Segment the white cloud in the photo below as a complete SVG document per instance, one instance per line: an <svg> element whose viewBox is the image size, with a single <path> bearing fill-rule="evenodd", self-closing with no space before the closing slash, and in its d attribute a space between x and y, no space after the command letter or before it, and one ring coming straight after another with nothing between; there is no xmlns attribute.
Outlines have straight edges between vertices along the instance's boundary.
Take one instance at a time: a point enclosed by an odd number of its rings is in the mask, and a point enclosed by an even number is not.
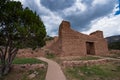
<svg viewBox="0 0 120 80"><path fill-rule="evenodd" d="M119 20L120 22L120 16L115 16L109 17L106 15L110 14L112 10L114 11L113 12L110 16L116 11L116 7L114 10L113 9L115 0L114 2L114 0L82 0L75 0L75 3L69 7L65 8L62 10L51 11L50 9L44 6L39 2L42 0L14 0L17 1L21 1L24 7L28 7L33 10L37 12L37 14L39 14L44 23L46 27L47 33L48 35L53 36L57 35L59 25L63 19L65 19L71 21L72 24L73 22L73 29L78 29L76 30L82 31L83 29L88 31L83 32L85 33L89 33L92 32L96 30L100 30L104 31L105 36L110 36L116 34L120 34L120 25ZM102 17L105 16L106 16L108 17ZM50 0L52 1L54 0ZM91 21L91 25L90 23ZM91 29L89 30L88 29Z"/></svg>
<svg viewBox="0 0 120 80"><path fill-rule="evenodd" d="M57 24L61 24L60 23L62 20L61 16L60 18L59 15L57 13L53 12L41 5L39 0L37 0L36 3L38 7L40 12L44 12L42 14L44 15L40 15L40 16L44 23L46 27L47 34L49 34L51 36L56 36L57 35L55 31L58 30L59 25Z"/></svg>
<svg viewBox="0 0 120 80"><path fill-rule="evenodd" d="M92 21L91 25L91 29L88 31L82 33L87 33L88 34L97 30L101 30L105 33L104 34L105 37L115 35L120 34L120 15L116 16L106 17L103 17L103 18Z"/></svg>
<svg viewBox="0 0 120 80"><path fill-rule="evenodd" d="M44 23L46 27L47 34L49 34L51 36L56 36L57 34L56 33L59 27L58 23L59 25L62 20L63 19L58 16L54 14L50 15L52 16L44 16L40 17L42 18Z"/></svg>
<svg viewBox="0 0 120 80"><path fill-rule="evenodd" d="M72 6L67 8L62 11L63 12L65 16L74 15L72 14L77 15L85 11L87 7L86 6L86 5L81 3L81 0L76 0L76 1Z"/></svg>
<svg viewBox="0 0 120 80"><path fill-rule="evenodd" d="M24 2L24 0L15 0L13 1L17 1ZM12 0L11 0L11 1L12 1Z"/></svg>
<svg viewBox="0 0 120 80"><path fill-rule="evenodd" d="M110 0L94 0L92 4L93 5L101 4L105 4Z"/></svg>

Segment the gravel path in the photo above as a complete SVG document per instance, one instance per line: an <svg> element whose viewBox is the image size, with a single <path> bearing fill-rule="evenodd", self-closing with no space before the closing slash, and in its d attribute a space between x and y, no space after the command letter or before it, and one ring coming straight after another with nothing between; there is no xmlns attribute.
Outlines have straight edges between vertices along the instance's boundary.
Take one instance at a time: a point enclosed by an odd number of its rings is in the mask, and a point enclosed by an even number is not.
<svg viewBox="0 0 120 80"><path fill-rule="evenodd" d="M41 57L39 58L37 58L48 63L48 68L45 80L66 80L66 78L62 71L60 66L58 66L60 65L55 62L49 59L48 59Z"/></svg>

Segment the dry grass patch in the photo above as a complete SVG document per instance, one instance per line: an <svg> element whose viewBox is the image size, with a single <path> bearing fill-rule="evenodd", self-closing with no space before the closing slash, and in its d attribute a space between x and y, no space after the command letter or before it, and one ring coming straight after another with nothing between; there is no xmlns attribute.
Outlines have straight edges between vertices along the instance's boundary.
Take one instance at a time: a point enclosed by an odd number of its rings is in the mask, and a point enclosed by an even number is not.
<svg viewBox="0 0 120 80"><path fill-rule="evenodd" d="M0 78L0 80L45 80L46 73L47 71L47 63L44 62L34 58L16 58L13 62L14 65L13 66L11 72L7 75Z"/></svg>
<svg viewBox="0 0 120 80"><path fill-rule="evenodd" d="M120 72L120 61L111 61L113 62L109 62L105 64L97 65L88 66L76 67L67 67L64 69L65 75L66 75L68 80L114 80L112 79L116 80L120 80L120 74L119 76Z"/></svg>

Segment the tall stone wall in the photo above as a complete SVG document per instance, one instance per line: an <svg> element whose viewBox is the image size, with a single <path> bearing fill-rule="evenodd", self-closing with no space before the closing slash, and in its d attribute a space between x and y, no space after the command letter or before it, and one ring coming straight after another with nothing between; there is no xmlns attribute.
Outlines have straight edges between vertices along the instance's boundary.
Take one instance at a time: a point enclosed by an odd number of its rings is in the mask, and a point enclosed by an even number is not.
<svg viewBox="0 0 120 80"><path fill-rule="evenodd" d="M103 37L103 33L102 31L98 31L94 32L89 35L86 35L73 30L70 27L70 23L66 21L62 21L61 25L60 23L59 31L59 35L57 40L55 40L57 41L52 44L54 45L49 46L49 48L62 56L84 56L89 54L94 55L100 55L107 54L108 52L107 43Z"/></svg>

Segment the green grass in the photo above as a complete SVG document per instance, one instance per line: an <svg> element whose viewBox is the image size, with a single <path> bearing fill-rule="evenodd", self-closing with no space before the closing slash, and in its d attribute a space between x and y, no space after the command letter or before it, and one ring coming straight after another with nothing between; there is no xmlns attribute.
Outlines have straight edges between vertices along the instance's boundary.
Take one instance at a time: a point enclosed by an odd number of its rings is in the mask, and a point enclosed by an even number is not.
<svg viewBox="0 0 120 80"><path fill-rule="evenodd" d="M101 59L99 57L89 56L85 56L87 57L81 57L80 60L94 60Z"/></svg>
<svg viewBox="0 0 120 80"><path fill-rule="evenodd" d="M95 66L86 67L88 66L80 67L80 71L87 76L97 75L103 77L109 77L107 76L111 75L108 71L104 70L101 68L99 67L101 66L99 66L93 65Z"/></svg>
<svg viewBox="0 0 120 80"><path fill-rule="evenodd" d="M15 58L12 63L15 64L35 64L44 63L44 62L39 60L35 58ZM0 63L1 65L1 61Z"/></svg>
<svg viewBox="0 0 120 80"><path fill-rule="evenodd" d="M120 72L120 64L118 65L111 63L107 63L109 64L101 65L96 65L90 66L76 67L71 67L67 68L69 67L65 68L65 70L64 71L68 79L69 80L114 80L112 79L116 80L120 80L120 74L119 76Z"/></svg>
<svg viewBox="0 0 120 80"><path fill-rule="evenodd" d="M35 58L15 58L13 62L13 64L34 64L43 63L43 61L41 61Z"/></svg>
<svg viewBox="0 0 120 80"><path fill-rule="evenodd" d="M87 56L83 57L72 59L73 60L94 60L101 59L101 58L94 56Z"/></svg>
<svg viewBox="0 0 120 80"><path fill-rule="evenodd" d="M56 57L55 54L51 53L46 53L45 57L49 59L54 59Z"/></svg>

